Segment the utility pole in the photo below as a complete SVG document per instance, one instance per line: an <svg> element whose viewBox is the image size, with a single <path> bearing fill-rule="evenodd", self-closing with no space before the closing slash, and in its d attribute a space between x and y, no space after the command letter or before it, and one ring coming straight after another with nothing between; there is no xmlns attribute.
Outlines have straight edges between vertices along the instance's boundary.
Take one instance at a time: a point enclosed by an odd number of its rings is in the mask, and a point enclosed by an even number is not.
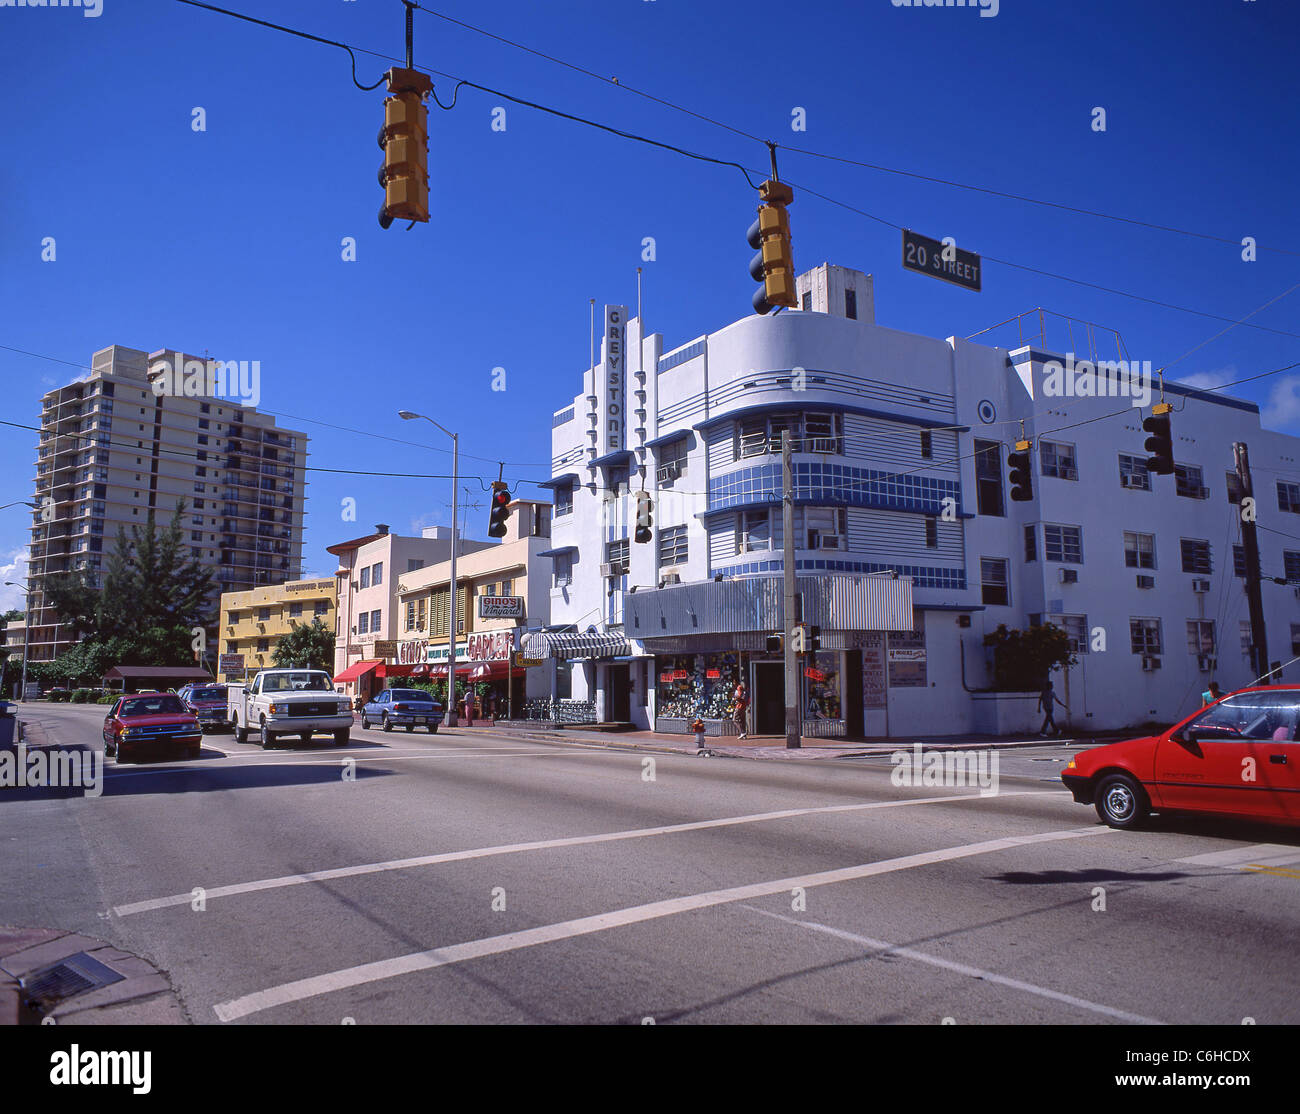
<svg viewBox="0 0 1300 1114"><path fill-rule="evenodd" d="M784 588L784 634L783 643L785 670L785 729L787 749L800 749L801 739L799 659L795 652L793 634L798 620L795 561L794 510L792 471L792 448L789 428L782 431L783 582Z"/></svg>
<svg viewBox="0 0 1300 1114"><path fill-rule="evenodd" d="M1265 622L1261 594L1261 575L1254 509L1255 505L1247 445L1243 442L1236 442L1233 448L1242 506L1241 524L1246 567L1245 585L1251 626L1252 665L1256 678L1264 678L1269 669ZM1252 513L1244 513L1249 498Z"/></svg>

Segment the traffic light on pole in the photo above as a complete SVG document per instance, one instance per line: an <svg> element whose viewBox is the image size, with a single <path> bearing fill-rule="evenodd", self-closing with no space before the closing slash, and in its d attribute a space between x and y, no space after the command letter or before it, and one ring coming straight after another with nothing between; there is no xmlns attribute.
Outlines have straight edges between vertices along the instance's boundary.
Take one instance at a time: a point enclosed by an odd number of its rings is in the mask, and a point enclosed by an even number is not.
<svg viewBox="0 0 1300 1114"><path fill-rule="evenodd" d="M1031 460L1030 451L1033 443L1028 440L1020 440L1015 443L1015 451L1008 454L1009 479L1012 486L1010 497L1012 501L1030 501L1033 497Z"/></svg>
<svg viewBox="0 0 1300 1114"><path fill-rule="evenodd" d="M753 294L752 303L757 314L765 315L778 306L792 308L796 305L795 278L788 217L785 207L793 201L792 188L778 181L766 180L758 189L764 204L758 208L758 217L748 231L748 243L758 251L750 263L751 278L763 285Z"/></svg>
<svg viewBox="0 0 1300 1114"><path fill-rule="evenodd" d="M512 497L505 483L500 481L494 481L492 485L490 520L488 531L489 536L498 538L506 536L507 531L506 524L510 514L509 507Z"/></svg>
<svg viewBox="0 0 1300 1114"><path fill-rule="evenodd" d="M634 541L638 543L649 543L652 538L652 520L653 502L649 493L643 491L638 493L637 500L636 523L634 535Z"/></svg>
<svg viewBox="0 0 1300 1114"><path fill-rule="evenodd" d="M1143 421L1143 430L1152 435L1145 440L1145 448L1151 455L1146 462L1147 472L1157 474L1170 474L1174 472L1171 420L1169 415L1172 408L1169 403L1156 403L1152 408L1152 415Z"/></svg>
<svg viewBox="0 0 1300 1114"><path fill-rule="evenodd" d="M385 119L378 136L379 146L384 150L384 162L379 171L379 181L385 192L385 200L380 210L379 223L387 229L395 219L429 222L428 186L427 108L423 100L433 88L429 76L414 70L394 67L386 74L390 95L384 102Z"/></svg>

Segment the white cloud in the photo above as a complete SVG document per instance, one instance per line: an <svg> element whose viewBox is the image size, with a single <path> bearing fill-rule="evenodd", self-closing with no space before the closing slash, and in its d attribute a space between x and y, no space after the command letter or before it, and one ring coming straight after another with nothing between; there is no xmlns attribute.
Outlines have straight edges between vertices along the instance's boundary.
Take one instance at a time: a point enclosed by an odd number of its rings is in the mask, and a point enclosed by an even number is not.
<svg viewBox="0 0 1300 1114"><path fill-rule="evenodd" d="M1277 429L1282 429L1300 422L1300 375L1285 376L1275 383L1261 412L1261 422L1266 426Z"/></svg>
<svg viewBox="0 0 1300 1114"><path fill-rule="evenodd" d="M1176 381L1182 385L1202 390L1209 390L1234 381L1237 377L1237 370L1235 365L1228 365L1223 367L1195 373L1180 377Z"/></svg>
<svg viewBox="0 0 1300 1114"><path fill-rule="evenodd" d="M23 546L4 555L0 564L0 613L15 608L25 610L26 589L25 582L27 571L27 547ZM14 582L17 586L9 586L4 582Z"/></svg>

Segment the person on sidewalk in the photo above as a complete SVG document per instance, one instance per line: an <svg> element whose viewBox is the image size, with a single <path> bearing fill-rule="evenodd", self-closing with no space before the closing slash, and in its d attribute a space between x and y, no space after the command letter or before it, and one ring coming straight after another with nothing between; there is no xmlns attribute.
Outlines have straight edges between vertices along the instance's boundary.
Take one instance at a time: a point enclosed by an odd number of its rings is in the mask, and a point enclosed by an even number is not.
<svg viewBox="0 0 1300 1114"><path fill-rule="evenodd" d="M1045 680L1040 694L1038 707L1044 714L1044 720L1039 732L1041 737L1047 737L1051 735L1060 735L1064 733L1054 720L1054 706L1059 703L1062 707L1066 707L1055 695L1050 675Z"/></svg>
<svg viewBox="0 0 1300 1114"><path fill-rule="evenodd" d="M463 715L465 726L472 726L475 701L472 691L467 689L463 699Z"/></svg>
<svg viewBox="0 0 1300 1114"><path fill-rule="evenodd" d="M1205 691L1201 695L1203 706L1207 706L1221 698L1222 694L1219 685L1217 681L1211 681Z"/></svg>
<svg viewBox="0 0 1300 1114"><path fill-rule="evenodd" d="M742 679L737 685L733 695L733 719L738 730L738 738L742 739L747 737L746 730L746 712L749 705L749 698L745 683Z"/></svg>

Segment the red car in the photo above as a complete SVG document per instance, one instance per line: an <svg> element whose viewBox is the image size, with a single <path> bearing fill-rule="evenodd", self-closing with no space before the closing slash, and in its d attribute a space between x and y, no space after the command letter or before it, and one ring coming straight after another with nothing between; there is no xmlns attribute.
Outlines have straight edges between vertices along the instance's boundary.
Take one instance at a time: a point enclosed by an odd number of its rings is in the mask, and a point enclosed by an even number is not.
<svg viewBox="0 0 1300 1114"><path fill-rule="evenodd" d="M1084 751L1070 761L1060 776L1076 802L1094 805L1100 819L1113 828L1130 829L1140 826L1151 812L1199 812L1285 823L1300 823L1300 742L1297 738L1300 715L1300 685L1247 688L1229 694L1159 735L1133 739Z"/></svg>
<svg viewBox="0 0 1300 1114"><path fill-rule="evenodd" d="M146 694L119 697L104 721L103 734L106 755L115 755L118 764L138 760L142 754L148 753L170 758L198 758L201 751L202 734L198 718L186 706L181 697L171 693Z"/></svg>

